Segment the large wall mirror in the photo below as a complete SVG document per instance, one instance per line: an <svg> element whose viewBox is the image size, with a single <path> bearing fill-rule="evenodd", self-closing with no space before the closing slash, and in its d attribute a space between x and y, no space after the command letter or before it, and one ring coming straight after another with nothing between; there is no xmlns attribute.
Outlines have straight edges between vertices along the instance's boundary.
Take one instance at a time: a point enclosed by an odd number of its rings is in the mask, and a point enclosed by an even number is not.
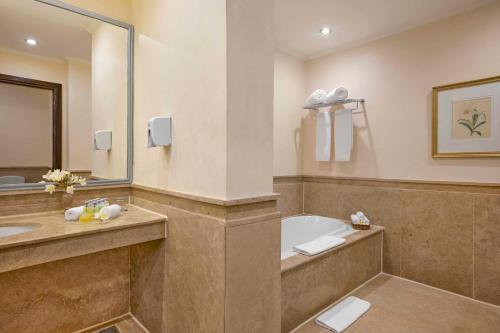
<svg viewBox="0 0 500 333"><path fill-rule="evenodd" d="M38 183L49 169L64 169L85 177L89 185L131 182L132 176L132 117L133 29L130 25L89 12L56 0L0 0L0 190L41 187Z"/></svg>

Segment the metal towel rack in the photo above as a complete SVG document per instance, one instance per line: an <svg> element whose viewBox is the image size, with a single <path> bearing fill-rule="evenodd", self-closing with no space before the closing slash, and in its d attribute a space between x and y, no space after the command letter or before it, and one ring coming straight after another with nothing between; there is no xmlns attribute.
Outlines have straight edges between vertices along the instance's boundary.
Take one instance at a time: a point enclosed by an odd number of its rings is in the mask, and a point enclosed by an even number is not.
<svg viewBox="0 0 500 333"><path fill-rule="evenodd" d="M365 103L365 99L347 99L343 100L337 101L333 103L328 103L320 104L312 106L303 106L303 109L312 110L316 110L317 112L319 108L330 107L336 105L341 105L351 103L356 103L356 108L352 110L354 110L354 112L359 109L359 104L363 104ZM357 112L361 112L363 111L359 111Z"/></svg>

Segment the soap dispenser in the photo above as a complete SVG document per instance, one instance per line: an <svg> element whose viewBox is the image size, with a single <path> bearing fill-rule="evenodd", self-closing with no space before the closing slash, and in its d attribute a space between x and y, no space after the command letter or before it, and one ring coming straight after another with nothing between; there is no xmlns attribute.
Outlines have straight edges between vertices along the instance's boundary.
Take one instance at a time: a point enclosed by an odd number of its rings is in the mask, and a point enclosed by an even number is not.
<svg viewBox="0 0 500 333"><path fill-rule="evenodd" d="M172 141L171 132L171 117L161 116L159 117L154 117L149 120L148 125L148 148L160 146L167 146L171 145Z"/></svg>

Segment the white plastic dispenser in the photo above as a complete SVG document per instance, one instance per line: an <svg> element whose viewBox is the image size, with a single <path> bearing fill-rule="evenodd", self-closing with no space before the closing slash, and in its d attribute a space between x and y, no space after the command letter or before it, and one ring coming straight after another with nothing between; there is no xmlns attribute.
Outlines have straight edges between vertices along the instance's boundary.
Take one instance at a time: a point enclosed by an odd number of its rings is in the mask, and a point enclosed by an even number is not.
<svg viewBox="0 0 500 333"><path fill-rule="evenodd" d="M172 141L171 128L171 117L162 116L160 117L155 117L150 119L148 123L148 148L152 147L163 146L167 146L171 145Z"/></svg>
<svg viewBox="0 0 500 333"><path fill-rule="evenodd" d="M104 150L108 151L111 150L112 144L112 132L108 130L99 130L101 131L96 131L94 137L94 146L95 150Z"/></svg>

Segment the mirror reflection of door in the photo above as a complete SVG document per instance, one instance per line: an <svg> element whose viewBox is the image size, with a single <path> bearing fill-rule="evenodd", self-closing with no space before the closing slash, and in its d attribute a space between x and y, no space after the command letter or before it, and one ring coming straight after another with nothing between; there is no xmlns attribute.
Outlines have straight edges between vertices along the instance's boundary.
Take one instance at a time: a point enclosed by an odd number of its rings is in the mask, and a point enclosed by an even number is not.
<svg viewBox="0 0 500 333"><path fill-rule="evenodd" d="M29 79L10 75L0 74L0 184L4 185L36 182L40 180L42 175L52 168L61 168L61 152L62 148L61 125L61 96L62 88L61 84Z"/></svg>

